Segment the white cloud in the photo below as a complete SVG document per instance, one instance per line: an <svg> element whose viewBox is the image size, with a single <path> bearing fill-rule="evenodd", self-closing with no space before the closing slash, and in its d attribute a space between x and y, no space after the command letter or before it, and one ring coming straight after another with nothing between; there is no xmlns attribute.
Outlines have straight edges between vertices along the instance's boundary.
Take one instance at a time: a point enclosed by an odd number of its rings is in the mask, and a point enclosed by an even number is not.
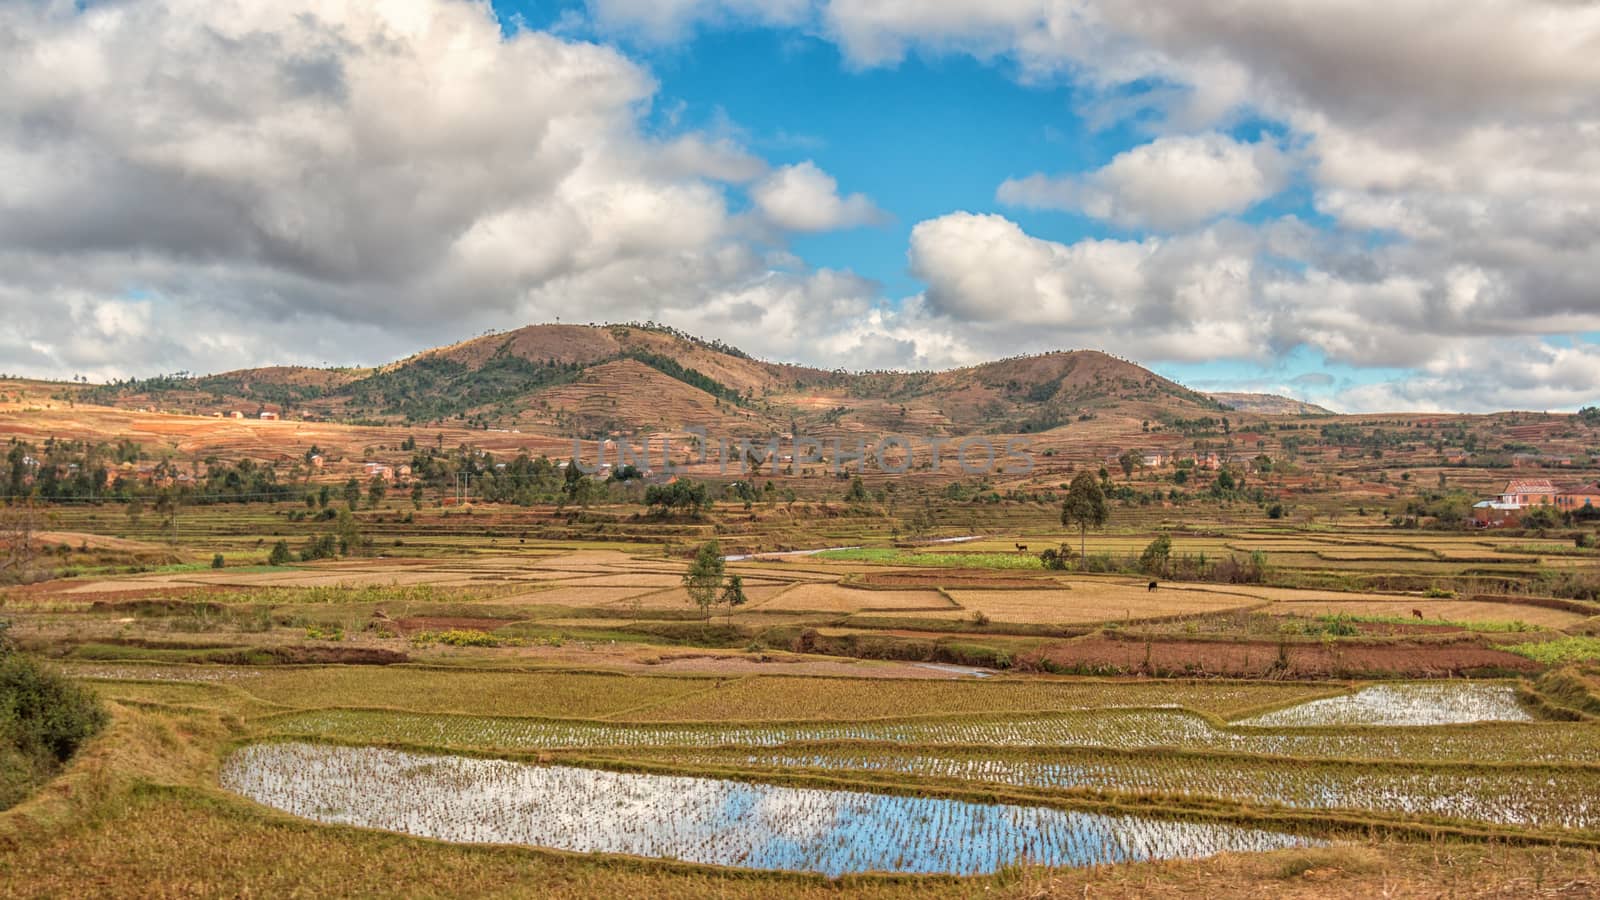
<svg viewBox="0 0 1600 900"><path fill-rule="evenodd" d="M810 161L780 168L752 186L750 196L765 219L782 229L801 232L817 232L857 227L884 221L884 214L863 194L839 195L837 181Z"/></svg>
<svg viewBox="0 0 1600 900"><path fill-rule="evenodd" d="M913 230L909 256L913 274L927 283L927 311L948 320L948 328L989 351L1005 356L1020 349L1042 350L1057 347L1104 347L1141 359L1188 360L1261 357L1267 350L1269 322L1253 307L1255 237L1241 227L1220 227L1170 240L1084 240L1070 245L1034 238L1002 216L958 213L919 223Z"/></svg>
<svg viewBox="0 0 1600 900"><path fill-rule="evenodd" d="M1280 191L1286 183L1288 164L1280 150L1270 143L1242 143L1215 132L1190 136L1167 136L1119 154L1101 169L1081 176L1047 176L1040 174L1004 182L996 193L1001 202L1022 207L1074 210L1123 226L1175 229L1198 225L1221 215L1239 213Z"/></svg>
<svg viewBox="0 0 1600 900"><path fill-rule="evenodd" d="M846 273L810 272L766 248L789 231L851 226L880 215L861 195L840 196L831 177L806 164L759 182L768 221L729 214L726 193L765 176L769 167L726 133L646 131L641 123L656 90L652 75L615 49L521 29L506 35L487 5L456 0L251 3L154 0L119 5L15 4L0 6L9 82L0 103L0 258L8 318L0 327L0 358L39 374L127 375L179 369L210 371L267 363L376 363L454 338L533 321L659 320L752 338L772 352L833 329L822 312L790 314L784 303L847 315L865 308L870 284Z"/></svg>

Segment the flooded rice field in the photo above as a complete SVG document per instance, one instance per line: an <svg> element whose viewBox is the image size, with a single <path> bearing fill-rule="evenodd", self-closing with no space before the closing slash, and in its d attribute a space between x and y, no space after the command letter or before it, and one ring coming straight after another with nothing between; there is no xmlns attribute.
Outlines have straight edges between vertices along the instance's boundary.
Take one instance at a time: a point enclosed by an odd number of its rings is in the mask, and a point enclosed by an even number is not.
<svg viewBox="0 0 1600 900"><path fill-rule="evenodd" d="M758 751L747 754L686 752L669 757L682 765L712 764L866 773L979 782L1017 787L1233 799L1252 804L1307 809L1348 809L1408 816L1425 816L1541 828L1600 829L1600 769L1489 769L1466 766L1433 768L1415 765L1309 764L1297 761L1224 757L1095 755L1083 752L1011 757L987 753L938 753L867 749L832 748L803 751Z"/></svg>
<svg viewBox="0 0 1600 900"><path fill-rule="evenodd" d="M889 721L795 723L752 725L694 724L630 724L565 720L425 714L371 710L330 709L286 714L270 720L273 733L284 736L332 737L352 741L511 750L566 749L594 747L771 747L797 743L853 741L901 744L1006 747L1102 747L1118 749L1166 748L1308 758L1489 762L1592 763L1600 752L1599 732L1584 723L1518 722L1486 723L1469 728L1365 728L1348 731L1253 727L1220 727L1204 716L1182 709L1107 709L1028 715Z"/></svg>
<svg viewBox="0 0 1600 900"><path fill-rule="evenodd" d="M1518 702L1514 687L1505 684L1448 683L1406 683L1365 687L1351 694L1308 701L1234 723L1238 725L1273 727L1362 726L1423 726L1461 724L1490 721L1533 721L1534 717Z"/></svg>
<svg viewBox="0 0 1600 900"><path fill-rule="evenodd" d="M456 842L520 844L580 852L606 852L747 868L812 872L832 876L863 872L981 874L1022 861L1054 866L1085 866L1322 844L1316 839L1251 828L1017 806L759 784L717 779L646 774L304 743L265 743L241 748L223 764L222 786L263 804L317 821L372 827Z"/></svg>

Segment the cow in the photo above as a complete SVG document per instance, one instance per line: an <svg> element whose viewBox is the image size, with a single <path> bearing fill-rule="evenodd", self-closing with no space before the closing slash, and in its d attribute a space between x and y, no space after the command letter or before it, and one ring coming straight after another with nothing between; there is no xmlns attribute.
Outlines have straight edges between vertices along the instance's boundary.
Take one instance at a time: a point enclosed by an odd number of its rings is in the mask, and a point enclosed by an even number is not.
<svg viewBox="0 0 1600 900"><path fill-rule="evenodd" d="M1158 581L1153 580L1148 583L1147 588L1147 592L1155 592L1158 587Z"/></svg>
<svg viewBox="0 0 1600 900"><path fill-rule="evenodd" d="M1424 615L1422 611L1414 608L1412 611L1414 618L1420 620L1424 619Z"/></svg>
<svg viewBox="0 0 1600 900"><path fill-rule="evenodd" d="M1025 544L1015 543L1016 550L1019 552L1027 552L1029 546Z"/></svg>

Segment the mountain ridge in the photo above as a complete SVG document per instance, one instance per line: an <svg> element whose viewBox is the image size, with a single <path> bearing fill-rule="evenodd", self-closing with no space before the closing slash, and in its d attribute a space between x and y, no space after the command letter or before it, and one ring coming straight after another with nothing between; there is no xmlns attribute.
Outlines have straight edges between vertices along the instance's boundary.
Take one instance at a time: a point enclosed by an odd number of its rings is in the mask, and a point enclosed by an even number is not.
<svg viewBox="0 0 1600 900"><path fill-rule="evenodd" d="M590 436L626 430L740 426L786 431L804 424L813 430L880 431L914 429L947 434L1043 432L1103 417L1116 417L1138 428L1215 417L1230 409L1219 400L1100 350L1061 350L936 371L849 371L759 360L721 341L708 341L656 323L617 325L536 324L431 348L373 368L320 369L273 365L203 376L168 376L85 388L84 399L109 405L156 405L204 414L275 412L358 422L414 425L452 423Z"/></svg>

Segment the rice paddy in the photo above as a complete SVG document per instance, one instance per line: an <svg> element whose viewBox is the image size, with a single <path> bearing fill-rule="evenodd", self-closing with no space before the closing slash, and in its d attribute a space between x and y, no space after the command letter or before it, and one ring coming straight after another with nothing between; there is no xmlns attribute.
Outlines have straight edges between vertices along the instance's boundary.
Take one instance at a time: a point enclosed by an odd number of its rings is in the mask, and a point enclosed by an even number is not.
<svg viewBox="0 0 1600 900"><path fill-rule="evenodd" d="M1600 772L1590 768L1486 768L1469 765L1365 764L1309 764L1293 760L1050 749L1046 752L901 750L891 747L836 747L747 751L676 752L659 757L687 767L710 765L865 774L918 780L939 779L1036 789L1182 798L1201 801L1235 801L1267 807L1371 813L1528 827L1595 831L1600 825Z"/></svg>
<svg viewBox="0 0 1600 900"><path fill-rule="evenodd" d="M359 710L328 710L282 714L261 723L267 733L284 736L520 752L576 748L773 747L797 743L850 741L945 746L1033 747L1096 747L1121 750L1156 749L1320 759L1408 760L1589 764L1597 759L1597 730L1585 723L1486 723L1472 726L1322 729L1221 726L1197 713L1179 709L1097 709L1041 715L948 718L873 722L826 722L754 725L728 723L635 725L617 723L418 714Z"/></svg>
<svg viewBox="0 0 1600 900"><path fill-rule="evenodd" d="M393 830L455 842L524 844L580 852L616 853L745 868L813 872L829 876L866 872L984 874L1008 865L1089 866L1318 845L1319 840L1261 829L945 799L778 786L705 778L630 773L362 748L272 742L243 748L226 761L220 778L225 787L264 804L319 821Z"/></svg>
<svg viewBox="0 0 1600 900"><path fill-rule="evenodd" d="M1234 724L1263 727L1410 726L1450 725L1492 721L1512 722L1533 721L1533 717L1518 701L1513 686L1498 684L1410 683L1368 686L1352 694L1313 700L1238 721Z"/></svg>

